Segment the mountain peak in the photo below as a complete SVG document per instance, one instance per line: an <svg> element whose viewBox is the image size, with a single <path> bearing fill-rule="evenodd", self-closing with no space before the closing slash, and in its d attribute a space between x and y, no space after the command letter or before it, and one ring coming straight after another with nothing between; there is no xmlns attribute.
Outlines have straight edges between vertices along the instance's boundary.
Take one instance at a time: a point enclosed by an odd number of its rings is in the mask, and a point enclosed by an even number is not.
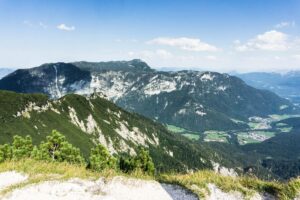
<svg viewBox="0 0 300 200"><path fill-rule="evenodd" d="M118 61L98 62L91 62L83 61L71 63L73 64L79 68L83 70L87 70L93 72L101 72L109 70L116 71L135 71L135 72L139 71L150 72L155 70L151 69L149 65L145 62L139 59L132 59L134 60L126 61Z"/></svg>

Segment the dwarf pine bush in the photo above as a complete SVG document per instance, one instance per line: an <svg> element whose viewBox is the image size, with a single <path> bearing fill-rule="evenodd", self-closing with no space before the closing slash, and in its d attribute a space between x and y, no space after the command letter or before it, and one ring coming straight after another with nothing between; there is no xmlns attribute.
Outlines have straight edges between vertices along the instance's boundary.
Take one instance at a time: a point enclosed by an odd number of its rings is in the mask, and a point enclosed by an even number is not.
<svg viewBox="0 0 300 200"><path fill-rule="evenodd" d="M84 159L81 154L80 149L75 147L66 140L66 137L59 132L55 130L53 130L50 135L46 137L46 140L41 142L39 146L34 146L32 142L32 138L29 136L24 137L18 136L14 136L12 144L8 144L0 145L0 162L3 162L7 160L11 160L15 161L20 160L26 158L31 158L35 160L42 160L58 162L67 162L73 164L82 164L86 163ZM136 156L130 157L124 157L122 156L118 159L111 155L107 149L103 145L99 144L90 150L89 161L87 167L95 171L101 171L107 169L119 169L126 173L131 172L137 170L149 175L153 175L155 171L154 164L151 157L150 158L149 152L142 148L141 148Z"/></svg>
<svg viewBox="0 0 300 200"><path fill-rule="evenodd" d="M117 159L110 155L110 154L106 148L103 145L99 144L97 146L91 149L91 151L89 161L89 167L94 170L99 171L101 171L105 169L116 169Z"/></svg>
<svg viewBox="0 0 300 200"><path fill-rule="evenodd" d="M30 157L31 153L33 149L32 138L29 136L24 137L18 136L14 136L12 146L12 159L17 160L19 160L23 158L27 158Z"/></svg>
<svg viewBox="0 0 300 200"><path fill-rule="evenodd" d="M5 161L6 160L10 160L12 157L12 150L11 145L7 144L3 144L5 145L0 145L0 163Z"/></svg>
<svg viewBox="0 0 300 200"><path fill-rule="evenodd" d="M127 158L123 157L121 157L119 162L120 168L123 172L129 172L137 170L140 170L145 173L149 175L153 175L155 171L155 167L151 157L150 156L149 152L142 148L141 148L138 153L137 156Z"/></svg>
<svg viewBox="0 0 300 200"><path fill-rule="evenodd" d="M39 147L40 148L35 148L33 154L32 154L34 158L41 160L45 160L63 162L65 161L71 163L84 163L84 159L81 155L81 153L79 149L75 147L71 144L66 141L66 137L54 129L51 134L51 135L47 136L46 141L41 143Z"/></svg>

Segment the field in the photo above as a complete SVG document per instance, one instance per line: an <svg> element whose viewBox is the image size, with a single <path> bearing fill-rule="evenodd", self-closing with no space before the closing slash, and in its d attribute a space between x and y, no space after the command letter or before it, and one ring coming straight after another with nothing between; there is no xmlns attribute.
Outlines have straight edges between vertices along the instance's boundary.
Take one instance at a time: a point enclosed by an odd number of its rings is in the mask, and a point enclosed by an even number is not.
<svg viewBox="0 0 300 200"><path fill-rule="evenodd" d="M204 141L209 142L228 142L228 138L230 138L230 134L229 136L226 132L222 131L217 131L211 130L213 131L205 131L204 134Z"/></svg>
<svg viewBox="0 0 300 200"><path fill-rule="evenodd" d="M167 129L172 132L177 133L178 133L191 140L199 140L200 136L200 133L189 131L183 128L172 125L166 125Z"/></svg>

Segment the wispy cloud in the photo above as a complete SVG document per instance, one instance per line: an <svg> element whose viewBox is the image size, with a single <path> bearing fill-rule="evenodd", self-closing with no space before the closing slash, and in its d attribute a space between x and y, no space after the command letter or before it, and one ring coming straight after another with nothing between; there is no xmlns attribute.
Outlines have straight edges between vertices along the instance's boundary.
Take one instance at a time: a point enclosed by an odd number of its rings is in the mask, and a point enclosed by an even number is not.
<svg viewBox="0 0 300 200"><path fill-rule="evenodd" d="M25 25L31 27L33 27L33 24L28 20L24 20L23 23Z"/></svg>
<svg viewBox="0 0 300 200"><path fill-rule="evenodd" d="M180 49L190 51L219 51L220 49L214 46L207 43L201 41L200 39L196 38L178 37L180 38L161 37L157 37L159 38L155 38L147 42L147 44L152 44L163 45L180 48Z"/></svg>
<svg viewBox="0 0 300 200"><path fill-rule="evenodd" d="M237 39L234 43L235 45L235 49L238 51L251 51L256 50L277 51L285 51L289 49L290 45L288 41L288 35L284 33L275 30L271 30L266 32L262 34L260 34L253 38L248 40L247 42L243 44L238 40Z"/></svg>
<svg viewBox="0 0 300 200"><path fill-rule="evenodd" d="M295 21L285 21L281 22L275 25L274 27L277 29L279 29L289 27L295 27L296 25Z"/></svg>
<svg viewBox="0 0 300 200"><path fill-rule="evenodd" d="M43 28L43 29L47 29L49 27L47 25L42 22L39 22L39 26Z"/></svg>
<svg viewBox="0 0 300 200"><path fill-rule="evenodd" d="M74 31L75 29L75 27L73 26L68 26L64 24L61 24L57 26L57 29L65 31Z"/></svg>

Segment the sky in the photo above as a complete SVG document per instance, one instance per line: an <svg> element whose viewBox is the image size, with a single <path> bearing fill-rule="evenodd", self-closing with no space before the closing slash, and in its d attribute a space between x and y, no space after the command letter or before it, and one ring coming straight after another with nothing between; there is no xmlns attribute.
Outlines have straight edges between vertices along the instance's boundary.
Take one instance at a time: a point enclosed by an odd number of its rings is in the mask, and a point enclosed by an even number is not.
<svg viewBox="0 0 300 200"><path fill-rule="evenodd" d="M128 60L138 58L147 62L151 67L159 69L193 69L225 72L238 71L236 72L267 71L282 72L290 70L300 70L300 0L63 0L0 0L0 67L17 68L23 68L32 67L51 62L93 61Z"/></svg>

